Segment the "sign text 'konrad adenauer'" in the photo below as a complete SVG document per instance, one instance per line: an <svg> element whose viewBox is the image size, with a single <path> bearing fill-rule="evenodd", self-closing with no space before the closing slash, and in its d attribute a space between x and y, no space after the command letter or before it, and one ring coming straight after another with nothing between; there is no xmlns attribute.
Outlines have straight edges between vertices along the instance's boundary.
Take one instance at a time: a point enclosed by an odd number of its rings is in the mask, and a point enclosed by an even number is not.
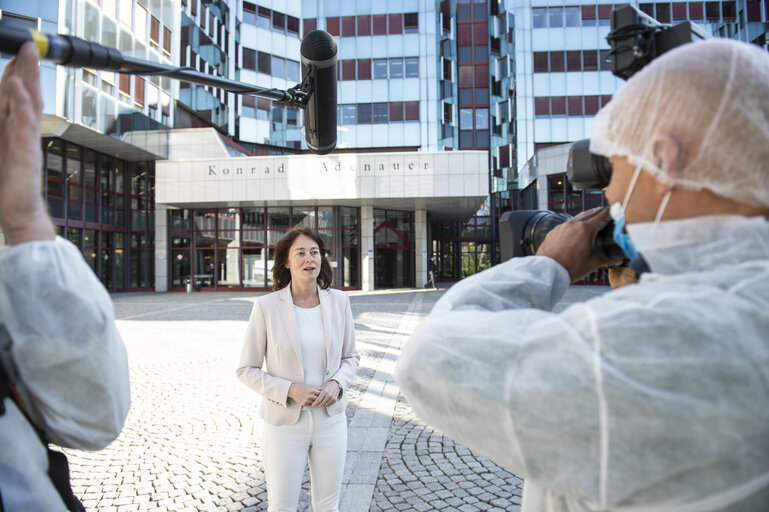
<svg viewBox="0 0 769 512"><path fill-rule="evenodd" d="M208 176L248 175L267 174L286 174L285 162L281 162L279 165L251 166L246 167L240 166L232 168L228 167L223 167L219 170L217 164L208 164ZM416 162L400 163L402 162L392 162L389 166L383 163L378 163L374 164L366 163L362 165L363 172L369 172L375 169L379 171L398 171L402 169L412 171L417 171L419 164ZM318 168L318 172L329 172L331 171L342 172L343 167L341 162L337 162L336 165L329 167L326 162L322 162ZM358 169L357 164L344 165L344 169L355 173ZM430 170L430 162L423 162L423 170Z"/></svg>

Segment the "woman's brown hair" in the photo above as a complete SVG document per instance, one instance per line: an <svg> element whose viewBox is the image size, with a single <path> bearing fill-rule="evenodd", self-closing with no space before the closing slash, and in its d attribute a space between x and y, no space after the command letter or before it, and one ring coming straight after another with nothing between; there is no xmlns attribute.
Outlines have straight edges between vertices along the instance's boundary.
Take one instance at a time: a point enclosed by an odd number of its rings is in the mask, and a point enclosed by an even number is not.
<svg viewBox="0 0 769 512"><path fill-rule="evenodd" d="M317 280L319 286L323 289L327 289L331 286L333 279L331 267L326 256L325 247L323 241L315 231L305 227L300 227L289 230L278 242L275 249L275 257L274 264L272 268L273 284L273 289L277 291L288 286L291 280L291 275L290 270L285 266L288 262L289 252L293 243L300 235L304 235L312 239L317 243L321 256L321 262L320 271Z"/></svg>

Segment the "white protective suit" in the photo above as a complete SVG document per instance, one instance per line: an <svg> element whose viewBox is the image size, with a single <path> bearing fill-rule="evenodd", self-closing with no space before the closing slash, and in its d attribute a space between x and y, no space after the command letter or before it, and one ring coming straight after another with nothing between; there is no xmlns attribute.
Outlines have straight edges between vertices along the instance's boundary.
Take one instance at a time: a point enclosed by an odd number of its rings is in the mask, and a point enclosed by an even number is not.
<svg viewBox="0 0 769 512"><path fill-rule="evenodd" d="M75 246L60 237L53 241L28 242L0 249L0 361L8 374L15 380L29 413L45 431L50 441L66 447L95 450L105 447L119 435L130 405L128 370L125 348L115 326L113 308L110 298ZM0 416L0 491L5 512L66 510L47 474L48 466L45 448L11 399L5 399L5 414Z"/></svg>
<svg viewBox="0 0 769 512"><path fill-rule="evenodd" d="M568 271L547 257L516 258L459 282L444 295L407 343L398 363L395 376L401 390L420 418L524 479L523 511L653 511L658 512L769 511L769 222L762 217L716 216L628 226L631 237L653 270L636 283L554 313L550 312L569 286Z"/></svg>

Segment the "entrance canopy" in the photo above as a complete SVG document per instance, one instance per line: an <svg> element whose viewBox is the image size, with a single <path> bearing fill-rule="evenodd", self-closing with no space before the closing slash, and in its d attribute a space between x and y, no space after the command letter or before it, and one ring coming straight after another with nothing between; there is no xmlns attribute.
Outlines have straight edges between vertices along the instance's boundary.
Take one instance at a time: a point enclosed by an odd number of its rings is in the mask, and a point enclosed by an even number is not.
<svg viewBox="0 0 769 512"><path fill-rule="evenodd" d="M360 206L406 210L426 210L436 222L465 220L474 214L488 194L488 155L483 151L332 154L323 156L309 155L294 155L228 158L218 155L212 158L182 158L185 152L179 148L169 148L170 160L156 161L156 203L182 208L202 208L316 205Z"/></svg>

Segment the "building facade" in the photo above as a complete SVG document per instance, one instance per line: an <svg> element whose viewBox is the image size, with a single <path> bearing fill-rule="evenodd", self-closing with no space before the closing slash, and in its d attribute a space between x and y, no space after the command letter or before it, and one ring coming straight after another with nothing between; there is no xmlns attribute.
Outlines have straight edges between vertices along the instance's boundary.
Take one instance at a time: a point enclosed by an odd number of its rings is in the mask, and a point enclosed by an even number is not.
<svg viewBox="0 0 769 512"><path fill-rule="evenodd" d="M609 71L607 36L613 3L489 0L400 0L388 2L327 0L249 1L241 0L0 0L3 22L54 33L71 34L112 47L136 57L176 65L264 87L286 89L301 81L300 48L302 35L317 28L331 32L338 44L338 149L329 157L309 156L302 132L303 112L270 100L154 76L144 77L42 64L44 111L45 196L59 233L76 243L109 291L182 289L188 278L203 289L270 289L270 252L280 231L299 224L314 227L324 236L337 273L335 285L351 289L422 285L428 256L438 256L439 278L456 280L498 262L497 218L506 208L557 208L549 195L562 193L564 212L586 203L584 194L571 188L560 168L545 176L533 171L539 150L589 137L594 115L623 83ZM769 0L630 3L662 22L693 21L715 36L733 37L766 47ZM236 169L270 167L273 178L242 176L231 197L221 174L218 182L201 182L192 173L227 161L234 180ZM327 167L329 178L308 189L290 176ZM407 163L431 161L432 176L409 168ZM383 160L385 168L366 175L369 158ZM281 177L277 157L291 173ZM336 171L352 162L356 171ZM0 68L12 57L0 54Z"/></svg>

